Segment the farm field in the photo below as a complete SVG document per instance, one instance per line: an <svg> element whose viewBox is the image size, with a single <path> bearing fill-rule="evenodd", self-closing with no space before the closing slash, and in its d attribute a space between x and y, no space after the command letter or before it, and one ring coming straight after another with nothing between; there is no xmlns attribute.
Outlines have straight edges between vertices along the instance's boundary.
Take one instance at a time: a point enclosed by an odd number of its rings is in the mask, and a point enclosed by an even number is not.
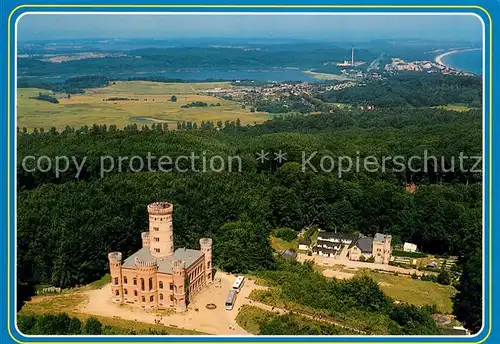
<svg viewBox="0 0 500 344"><path fill-rule="evenodd" d="M167 123L171 129L175 129L178 121L190 121L199 123L203 121L235 121L239 118L243 125L263 122L271 117L266 113L260 112L252 112L247 108L243 110L240 103L234 101L219 99L211 96L197 94L204 90L219 88L236 88L228 82L200 83L164 83L141 81L117 81L105 88L88 89L85 94L75 94L68 98L66 94L60 93L53 95L60 100L58 104L29 98L40 94L47 94L51 91L33 88L19 88L17 96L17 126L21 128L25 127L30 131L36 128L46 128L55 127L62 130L67 126L78 128L84 125L90 126L94 124L105 125L116 124L120 129L129 124L148 125L155 123ZM212 104L220 103L220 106L182 108L181 106L197 101ZM128 100L104 100L110 98L128 98ZM176 102L171 102L170 98L174 95L178 98Z"/></svg>

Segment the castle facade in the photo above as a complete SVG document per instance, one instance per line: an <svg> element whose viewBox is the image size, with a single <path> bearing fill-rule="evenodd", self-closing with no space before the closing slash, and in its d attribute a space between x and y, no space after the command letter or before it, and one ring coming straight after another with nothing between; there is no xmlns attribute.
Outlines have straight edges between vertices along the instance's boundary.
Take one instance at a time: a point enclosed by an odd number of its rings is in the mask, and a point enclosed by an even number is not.
<svg viewBox="0 0 500 344"><path fill-rule="evenodd" d="M165 309L172 308L179 312L185 311L190 299L206 286L212 283L212 238L200 238L200 250L180 248L174 251L173 229L172 222L173 204L165 202L157 202L148 205L149 223L149 231L141 233L142 239L142 248L124 260L122 260L122 252L112 252L108 254L110 268L112 297L114 302L131 304L144 309Z"/></svg>

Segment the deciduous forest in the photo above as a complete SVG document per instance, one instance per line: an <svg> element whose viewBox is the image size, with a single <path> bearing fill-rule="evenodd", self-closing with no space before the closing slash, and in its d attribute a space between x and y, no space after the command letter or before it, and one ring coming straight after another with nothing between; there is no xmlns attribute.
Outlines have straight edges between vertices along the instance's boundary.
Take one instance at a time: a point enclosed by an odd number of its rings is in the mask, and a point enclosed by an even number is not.
<svg viewBox="0 0 500 344"><path fill-rule="evenodd" d="M20 291L39 283L63 287L85 284L101 277L107 270L107 252L122 251L125 257L141 247L140 233L147 228L146 204L163 199L174 203L174 233L176 247L197 248L199 238L207 236L214 238L214 264L221 269L237 273L265 271L273 276L284 269L274 258L269 239L272 230L284 227L300 230L314 225L325 230L372 235L376 232L387 233L402 241L410 241L426 252L441 255L459 255L462 274L454 311L469 329L476 331L481 327L481 308L482 174L450 169L461 152L466 156L482 155L481 111L458 112L435 109L390 108L372 111L340 110L326 114L279 118L251 127L228 122L220 131L214 123L202 123L195 128L173 131L161 125L139 128L135 125L119 130L113 125L30 132L19 128L18 143L17 260ZM193 153L202 156L241 157L242 171L202 172L146 172L133 172L127 166L121 172L116 169L102 176L100 172L100 156L110 156L118 166L118 156L142 156L146 162L149 151L152 167L157 168L159 156L176 157ZM339 178L338 172L303 170L301 163L304 153L308 156L317 152L310 164L318 167L322 155L360 157L373 156L423 156L424 152L444 159L443 164L430 161L426 171L421 160L422 171L346 172ZM368 304L379 309L396 324L391 331L408 334L428 325L428 333L434 331L425 314L409 309L390 308L384 295ZM78 178L74 166L57 178L52 167L48 172L27 172L21 166L24 157L46 155L52 158L63 155L80 160L88 158ZM256 160L256 152L270 151L270 158L262 163ZM280 150L287 153L285 161L277 162L272 154ZM405 189L406 183L415 183L416 191L412 194ZM300 290L293 289L291 284L290 297L300 298ZM354 281L365 291L370 281ZM29 292L19 294L20 302L29 297ZM363 301L346 294L353 303ZM467 161L464 166L471 168L472 162Z"/></svg>

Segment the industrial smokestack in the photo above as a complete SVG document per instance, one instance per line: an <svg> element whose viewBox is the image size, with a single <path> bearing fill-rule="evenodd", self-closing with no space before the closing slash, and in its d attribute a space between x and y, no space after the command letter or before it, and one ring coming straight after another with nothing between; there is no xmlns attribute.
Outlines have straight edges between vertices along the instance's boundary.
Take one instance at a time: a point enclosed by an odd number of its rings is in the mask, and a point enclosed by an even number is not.
<svg viewBox="0 0 500 344"><path fill-rule="evenodd" d="M351 66L354 66L354 47L352 47L351 58Z"/></svg>

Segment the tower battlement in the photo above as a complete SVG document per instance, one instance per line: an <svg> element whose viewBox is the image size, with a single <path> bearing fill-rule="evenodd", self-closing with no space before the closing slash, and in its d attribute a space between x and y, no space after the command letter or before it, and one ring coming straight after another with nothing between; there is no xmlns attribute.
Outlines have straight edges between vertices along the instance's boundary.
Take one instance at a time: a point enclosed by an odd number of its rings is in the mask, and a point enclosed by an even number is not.
<svg viewBox="0 0 500 344"><path fill-rule="evenodd" d="M213 240L210 238L201 238L200 240L200 244L201 248L208 247L210 246L211 247L213 243Z"/></svg>
<svg viewBox="0 0 500 344"><path fill-rule="evenodd" d="M143 247L147 247L150 246L150 232L143 232L141 233L142 243Z"/></svg>
<svg viewBox="0 0 500 344"><path fill-rule="evenodd" d="M137 267L142 268L152 267L156 268L157 267L157 263L156 259L153 258L153 259L142 261L138 258L140 257L135 257L134 261L134 265Z"/></svg>
<svg viewBox="0 0 500 344"><path fill-rule="evenodd" d="M147 207L148 213L151 215L162 215L171 214L173 211L173 204L168 202L156 202L149 204Z"/></svg>
<svg viewBox="0 0 500 344"><path fill-rule="evenodd" d="M112 252L108 254L108 258L110 262L119 263L121 263L122 259L122 253L120 252Z"/></svg>
<svg viewBox="0 0 500 344"><path fill-rule="evenodd" d="M186 267L186 262L183 260L175 260L173 261L172 262L172 267L174 271L177 270L177 271L182 270L184 270Z"/></svg>

